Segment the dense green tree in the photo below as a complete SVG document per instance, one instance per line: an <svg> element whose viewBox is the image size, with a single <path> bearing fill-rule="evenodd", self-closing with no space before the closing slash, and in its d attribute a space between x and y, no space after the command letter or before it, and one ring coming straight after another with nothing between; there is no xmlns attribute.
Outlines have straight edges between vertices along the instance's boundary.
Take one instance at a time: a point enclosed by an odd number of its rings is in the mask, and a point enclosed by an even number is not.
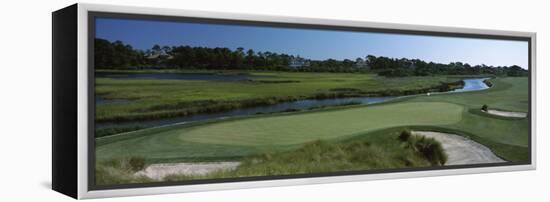
<svg viewBox="0 0 550 202"><path fill-rule="evenodd" d="M211 48L207 47L175 46L161 46L156 44L149 49L143 51L134 49L130 46L120 41L111 42L107 40L96 38L94 55L95 67L99 69L158 68L181 69L245 69L291 71L318 72L354 72L373 71L382 76L393 77L441 75L466 75L489 74L505 76L528 76L528 71L516 65L495 67L482 64L473 66L469 64L460 62L452 62L448 64L429 62L417 59L380 57L369 55L364 58L338 60L334 59L318 60L310 60L295 56L282 53L255 51L251 48L246 51L243 47L239 47L234 50L222 47ZM302 62L302 66L288 66L292 60L298 60ZM369 68L360 68L363 64Z"/></svg>
<svg viewBox="0 0 550 202"><path fill-rule="evenodd" d="M106 40L102 39L95 39L94 47L96 51L94 51L94 56L95 68L101 69L112 68L133 68L141 65L145 63L144 53L140 51L135 50L129 45L125 45L120 41L110 42Z"/></svg>

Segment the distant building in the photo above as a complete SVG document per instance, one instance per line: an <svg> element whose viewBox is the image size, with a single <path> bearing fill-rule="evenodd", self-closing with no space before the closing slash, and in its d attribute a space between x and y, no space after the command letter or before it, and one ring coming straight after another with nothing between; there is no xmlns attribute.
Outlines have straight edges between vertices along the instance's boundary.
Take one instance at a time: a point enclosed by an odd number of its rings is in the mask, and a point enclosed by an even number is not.
<svg viewBox="0 0 550 202"><path fill-rule="evenodd" d="M148 59L149 68L165 68L166 66L166 65L165 61L170 60L174 58L173 56L164 52L151 52L153 53L148 53L144 55L146 59L147 61Z"/></svg>
<svg viewBox="0 0 550 202"><path fill-rule="evenodd" d="M411 62L407 67L408 69L412 69L412 70L416 69L416 67L415 63Z"/></svg>
<svg viewBox="0 0 550 202"><path fill-rule="evenodd" d="M164 52L156 52L158 53L154 53L146 54L145 56L146 58L151 60L164 59L172 59L173 57L173 56L168 54Z"/></svg>
<svg viewBox="0 0 550 202"><path fill-rule="evenodd" d="M310 66L310 61L305 59L298 56L299 57L291 57L289 61L289 67L293 68L308 67Z"/></svg>

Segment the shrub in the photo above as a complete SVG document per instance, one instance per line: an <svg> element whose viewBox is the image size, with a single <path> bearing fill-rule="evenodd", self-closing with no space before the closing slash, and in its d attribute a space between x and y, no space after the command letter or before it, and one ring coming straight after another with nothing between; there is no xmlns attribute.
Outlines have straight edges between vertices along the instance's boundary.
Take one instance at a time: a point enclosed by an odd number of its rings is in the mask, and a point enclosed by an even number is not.
<svg viewBox="0 0 550 202"><path fill-rule="evenodd" d="M407 141L410 137L411 136L411 132L409 130L406 130L402 131L398 137L399 140L403 142Z"/></svg>
<svg viewBox="0 0 550 202"><path fill-rule="evenodd" d="M488 110L488 105L484 104L481 108L481 110L487 112Z"/></svg>
<svg viewBox="0 0 550 202"><path fill-rule="evenodd" d="M414 149L418 152L422 154L432 165L444 165L446 162L448 158L447 154L445 152L443 147L440 142L439 142L433 138L427 138L423 136L415 136L415 138L408 138L410 139L414 139L414 143L411 143L414 145Z"/></svg>
<svg viewBox="0 0 550 202"><path fill-rule="evenodd" d="M482 81L489 87L492 87L493 86L492 82L491 82L487 79Z"/></svg>

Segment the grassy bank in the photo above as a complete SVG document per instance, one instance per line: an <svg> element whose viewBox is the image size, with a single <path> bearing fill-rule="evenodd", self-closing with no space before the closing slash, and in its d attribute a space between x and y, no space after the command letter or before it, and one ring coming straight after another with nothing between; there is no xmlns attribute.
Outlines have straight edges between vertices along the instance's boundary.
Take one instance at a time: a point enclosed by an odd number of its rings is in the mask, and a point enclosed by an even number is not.
<svg viewBox="0 0 550 202"><path fill-rule="evenodd" d="M164 181L176 181L196 179L228 178L258 176L266 176L300 174L322 173L352 171L364 171L380 169L392 169L412 167L424 167L431 166L430 160L424 154L409 147L391 134L387 134L393 138L384 140L386 142L372 142L365 140L341 141L342 142L328 141L315 141L307 143L297 149L283 152L268 152L255 155L241 159L241 165L234 170L213 172L206 175L191 176L181 175L173 175L165 177ZM96 167L96 181L98 185L104 185L126 183L134 183L153 182L153 180L145 177L135 176L136 166L132 164L131 158L116 158L118 159L103 160L98 163Z"/></svg>

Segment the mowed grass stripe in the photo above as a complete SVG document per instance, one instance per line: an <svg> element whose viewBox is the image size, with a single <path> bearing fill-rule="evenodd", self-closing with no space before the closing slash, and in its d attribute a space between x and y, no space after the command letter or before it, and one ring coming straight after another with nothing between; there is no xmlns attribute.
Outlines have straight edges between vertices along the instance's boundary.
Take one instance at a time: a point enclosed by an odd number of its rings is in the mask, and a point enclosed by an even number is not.
<svg viewBox="0 0 550 202"><path fill-rule="evenodd" d="M179 139L184 142L191 142L211 144L240 145L245 146L278 145L287 145L303 143L319 139L332 139L384 128L408 125L448 125L461 121L464 108L456 104L437 102L411 102L386 105L381 105L330 111L298 114L231 121L209 124L188 129L177 130L172 132L179 135Z"/></svg>

